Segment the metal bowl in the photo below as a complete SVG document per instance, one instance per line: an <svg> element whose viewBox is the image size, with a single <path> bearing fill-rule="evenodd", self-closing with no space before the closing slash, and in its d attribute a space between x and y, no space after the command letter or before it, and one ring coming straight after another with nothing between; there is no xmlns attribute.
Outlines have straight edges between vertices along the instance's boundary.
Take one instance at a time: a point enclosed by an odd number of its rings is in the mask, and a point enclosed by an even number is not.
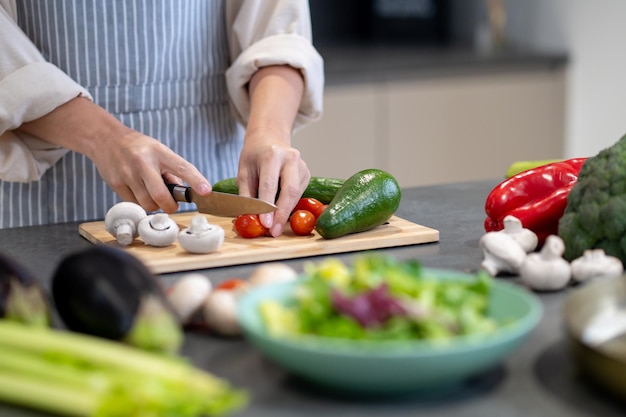
<svg viewBox="0 0 626 417"><path fill-rule="evenodd" d="M566 299L564 312L566 328L573 356L581 371L603 389L621 400L626 402L626 276L617 278L600 280L585 285L569 294Z"/></svg>

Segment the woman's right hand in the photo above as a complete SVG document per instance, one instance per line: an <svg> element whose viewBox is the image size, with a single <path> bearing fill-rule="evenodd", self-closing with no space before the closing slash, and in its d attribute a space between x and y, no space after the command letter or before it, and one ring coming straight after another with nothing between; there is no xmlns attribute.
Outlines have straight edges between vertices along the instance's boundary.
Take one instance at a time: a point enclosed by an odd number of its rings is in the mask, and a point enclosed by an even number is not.
<svg viewBox="0 0 626 417"><path fill-rule="evenodd" d="M157 140L126 127L118 119L87 99L78 97L57 108L41 118L23 124L20 129L39 138L83 154L93 161L103 179L122 200L136 202L148 211L162 210L168 213L174 212L179 208L165 185L165 181L172 183L186 183L202 196L210 193L211 187L207 179L189 162Z"/></svg>
<svg viewBox="0 0 626 417"><path fill-rule="evenodd" d="M186 183L201 195L207 195L211 190L210 184L192 164L155 139L132 130L123 135L115 137L111 144L103 143L96 145L96 150L91 157L104 181L119 195L122 200L136 202L149 212L160 209L168 213L173 213L179 208L167 188L164 182L182 184Z"/></svg>

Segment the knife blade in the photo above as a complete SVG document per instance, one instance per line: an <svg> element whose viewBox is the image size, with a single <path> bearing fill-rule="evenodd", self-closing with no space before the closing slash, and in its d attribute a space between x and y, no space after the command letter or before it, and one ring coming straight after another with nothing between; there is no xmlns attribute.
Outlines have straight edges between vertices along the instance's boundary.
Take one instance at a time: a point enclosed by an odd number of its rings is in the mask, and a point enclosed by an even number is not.
<svg viewBox="0 0 626 417"><path fill-rule="evenodd" d="M195 193L191 187L175 184L166 184L175 201L182 202L195 203L199 212L222 217L236 217L243 214L258 214L274 212L278 209L274 204L255 198L213 191L206 196L202 196Z"/></svg>

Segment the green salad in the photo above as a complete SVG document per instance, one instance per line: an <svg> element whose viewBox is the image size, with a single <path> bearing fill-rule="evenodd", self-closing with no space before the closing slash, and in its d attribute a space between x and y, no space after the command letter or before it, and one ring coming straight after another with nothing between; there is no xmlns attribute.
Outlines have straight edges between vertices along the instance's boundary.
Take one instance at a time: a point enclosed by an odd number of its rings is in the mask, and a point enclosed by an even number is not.
<svg viewBox="0 0 626 417"><path fill-rule="evenodd" d="M481 334L492 332L499 324L487 315L490 291L493 278L486 273L479 272L469 279L439 278L432 275L415 260L400 261L386 255L369 253L358 257L350 267L336 258L328 258L317 264L309 263L305 265L304 278L298 282L293 299L289 304L282 304L275 301L265 301L260 304L261 316L269 332L277 336L292 337L306 335L365 340L423 340L444 341L460 335Z"/></svg>

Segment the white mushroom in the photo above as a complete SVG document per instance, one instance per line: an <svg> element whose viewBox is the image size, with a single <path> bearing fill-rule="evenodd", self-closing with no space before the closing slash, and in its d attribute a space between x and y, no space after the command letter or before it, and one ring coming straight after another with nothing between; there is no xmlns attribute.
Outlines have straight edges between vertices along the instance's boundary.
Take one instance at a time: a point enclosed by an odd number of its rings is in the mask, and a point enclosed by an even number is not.
<svg viewBox="0 0 626 417"><path fill-rule="evenodd" d="M589 249L584 251L582 256L571 261L572 279L576 282L582 282L590 279L603 278L609 278L618 277L622 275L624 271L624 267L620 259L616 257L607 255L603 249Z"/></svg>
<svg viewBox="0 0 626 417"><path fill-rule="evenodd" d="M107 212L105 216L105 228L111 235L115 237L118 243L123 246L127 246L131 244L134 239L138 236L138 224L143 218L147 217L146 211L138 204L130 202L120 202L111 207Z"/></svg>
<svg viewBox="0 0 626 417"><path fill-rule="evenodd" d="M138 223L138 232L143 241L148 245L159 247L169 246L175 242L178 236L179 228L175 221L166 213L156 213L145 217Z"/></svg>
<svg viewBox="0 0 626 417"><path fill-rule="evenodd" d="M523 227L522 222L517 218L508 214L503 220L504 227L501 231L509 235L524 249L526 253L531 253L537 248L538 242L538 236L531 230Z"/></svg>
<svg viewBox="0 0 626 417"><path fill-rule="evenodd" d="M189 227L184 229L180 232L178 237L179 243L185 250L191 253L197 253L204 254L214 252L220 248L224 241L225 231L218 225L209 224L205 216L199 214L192 217Z"/></svg>
<svg viewBox="0 0 626 417"><path fill-rule="evenodd" d="M522 283L534 290L545 291L551 291L561 289L567 286L571 278L571 265L562 257L565 247L563 240L558 235L550 235L547 238L540 252L529 254L520 269L520 275Z"/></svg>
<svg viewBox="0 0 626 417"><path fill-rule="evenodd" d="M201 307L211 292L213 287L211 282L206 276L199 273L189 273L184 275L169 288L166 293L168 300L176 312L182 324L188 324L195 313L199 311Z"/></svg>
<svg viewBox="0 0 626 417"><path fill-rule="evenodd" d="M480 266L487 271L491 276L495 276L501 273L518 273L520 268L526 259L527 253L510 234L504 233L501 230L484 234L479 241L479 246L483 252L483 260Z"/></svg>
<svg viewBox="0 0 626 417"><path fill-rule="evenodd" d="M273 283L286 282L295 280L298 276L298 274L294 268L284 263L275 262L277 263L269 263L258 266L249 277L249 283L254 286L258 286Z"/></svg>
<svg viewBox="0 0 626 417"><path fill-rule="evenodd" d="M241 334L241 328L238 320L237 311L237 301L238 297L236 291L217 289L210 293L204 303L202 308L204 320L210 329L221 335L228 336L235 336Z"/></svg>

